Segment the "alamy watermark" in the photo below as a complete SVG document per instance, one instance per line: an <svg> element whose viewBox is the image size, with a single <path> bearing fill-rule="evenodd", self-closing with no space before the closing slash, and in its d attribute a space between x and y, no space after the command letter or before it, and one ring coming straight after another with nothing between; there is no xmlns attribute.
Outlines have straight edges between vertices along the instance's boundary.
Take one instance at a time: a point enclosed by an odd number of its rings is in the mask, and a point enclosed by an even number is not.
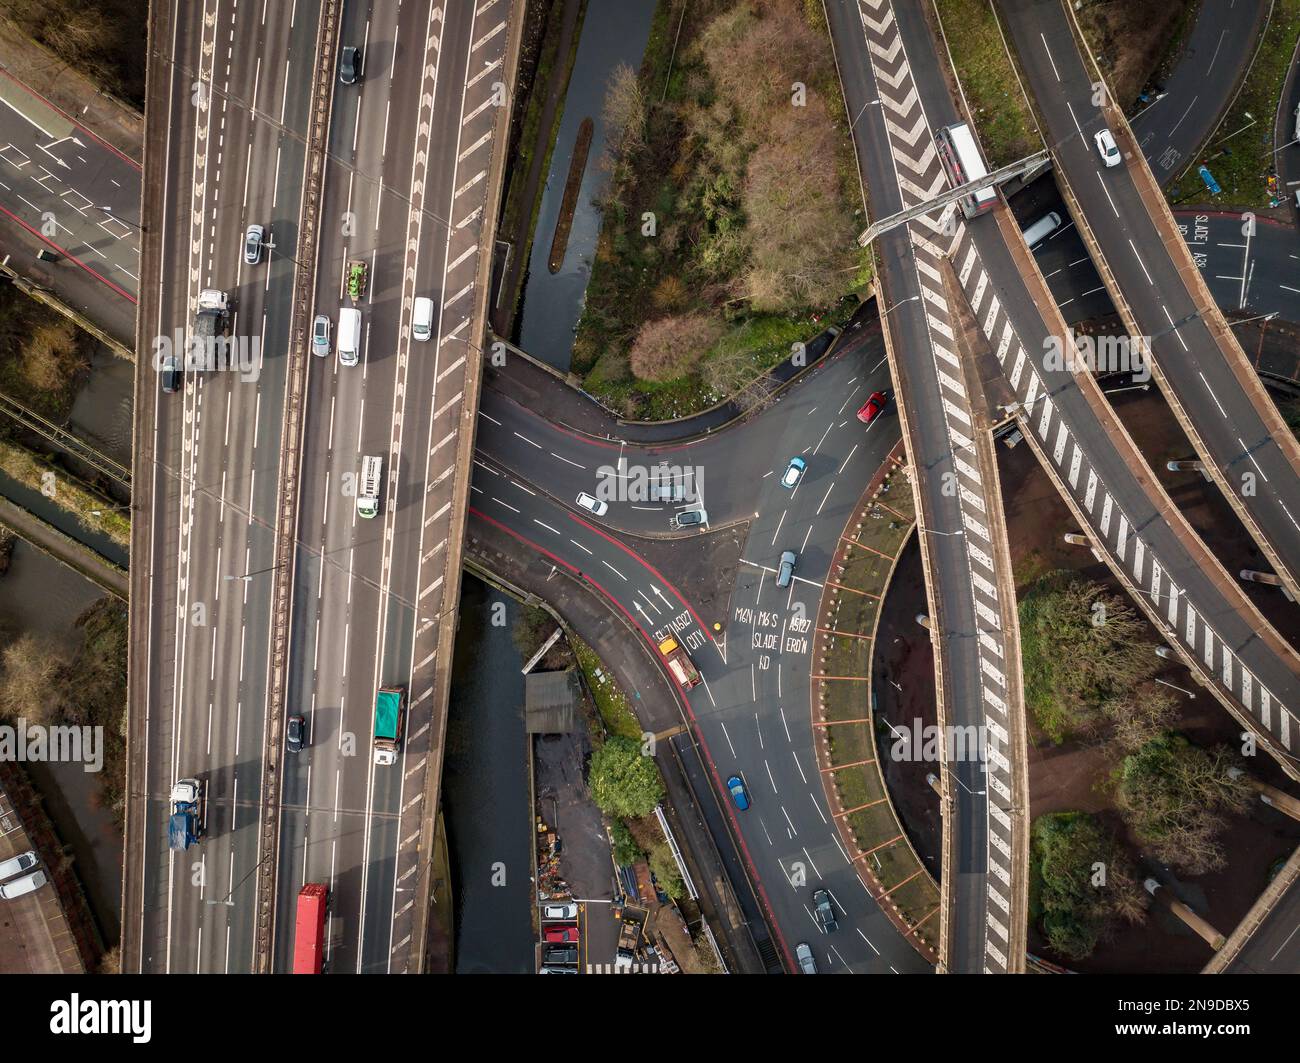
<svg viewBox="0 0 1300 1063"><path fill-rule="evenodd" d="M104 754L103 731L102 726L28 725L25 718L19 717L15 725L8 724L0 725L0 762L81 763L86 773L102 771Z"/></svg>
<svg viewBox="0 0 1300 1063"><path fill-rule="evenodd" d="M262 363L261 337L256 336L196 335L178 327L171 336L165 334L155 337L153 344L152 364L155 372L165 372L173 363L187 372L236 372L244 383L254 383L259 379Z"/></svg>
<svg viewBox="0 0 1300 1063"><path fill-rule="evenodd" d="M1045 371L1087 371L1099 374L1118 373L1131 373L1134 383L1144 383L1150 380L1151 338L1144 336L1077 336L1072 329L1067 329L1067 342L1053 334L1045 338L1043 363Z"/></svg>
<svg viewBox="0 0 1300 1063"><path fill-rule="evenodd" d="M679 466L664 464L649 466L628 464L621 461L618 466L605 465L598 468L595 495L600 500L608 502L663 502L697 504L702 498L703 469L699 466Z"/></svg>

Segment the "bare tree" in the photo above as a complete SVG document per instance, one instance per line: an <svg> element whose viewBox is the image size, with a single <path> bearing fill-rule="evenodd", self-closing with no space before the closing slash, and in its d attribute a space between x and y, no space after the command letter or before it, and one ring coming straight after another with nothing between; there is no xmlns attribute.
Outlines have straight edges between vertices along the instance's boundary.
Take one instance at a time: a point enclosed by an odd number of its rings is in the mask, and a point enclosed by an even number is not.
<svg viewBox="0 0 1300 1063"><path fill-rule="evenodd" d="M0 716L13 720L22 717L31 725L49 725L63 720L70 706L67 669L64 654L51 642L28 633L20 636L6 647L0 657Z"/></svg>
<svg viewBox="0 0 1300 1063"><path fill-rule="evenodd" d="M626 161L645 146L647 102L636 71L626 63L620 63L610 76L602 111L606 142L606 152L614 164Z"/></svg>
<svg viewBox="0 0 1300 1063"><path fill-rule="evenodd" d="M702 353L710 348L722 334L723 326L717 320L701 312L675 316L667 316L650 321L641 327L630 351L629 362L633 373L640 379L658 382L668 381L687 375L699 361Z"/></svg>

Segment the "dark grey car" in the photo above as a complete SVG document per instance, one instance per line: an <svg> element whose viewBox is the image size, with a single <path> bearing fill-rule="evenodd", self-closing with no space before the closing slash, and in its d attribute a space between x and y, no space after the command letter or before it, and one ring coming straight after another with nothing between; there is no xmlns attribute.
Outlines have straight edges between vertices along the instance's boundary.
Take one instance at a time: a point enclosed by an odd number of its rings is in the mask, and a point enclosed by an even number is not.
<svg viewBox="0 0 1300 1063"><path fill-rule="evenodd" d="M340 55L339 74L340 82L347 85L355 84L361 77L362 64L360 49L354 46L346 46L341 49Z"/></svg>

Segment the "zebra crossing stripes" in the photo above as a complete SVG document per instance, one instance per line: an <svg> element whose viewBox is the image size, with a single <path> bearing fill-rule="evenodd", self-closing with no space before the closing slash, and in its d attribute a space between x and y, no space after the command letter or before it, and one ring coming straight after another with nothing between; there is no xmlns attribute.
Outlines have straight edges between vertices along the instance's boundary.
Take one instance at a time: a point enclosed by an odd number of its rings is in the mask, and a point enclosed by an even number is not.
<svg viewBox="0 0 1300 1063"><path fill-rule="evenodd" d="M1005 743L1009 734L1006 701L990 690L990 683L1005 691L1007 661L997 588L999 580L991 553L989 519L1002 519L997 499L991 506L984 492L989 478L981 474L972 412L954 342L953 320L945 292L943 265L951 255L961 228L957 207L950 206L916 218L906 226L937 387L925 394L908 397L941 412L956 482L955 497L965 535L964 562L975 616L954 616L953 627L980 633L974 645L974 666L984 679L981 706L991 744ZM878 95L901 205L904 209L923 203L949 184L937 152L889 0L859 0L858 7L869 61ZM1008 969L1007 951L1013 938L1005 919L989 917L999 899L1003 913L1010 911L1004 897L992 894L984 901L986 929L982 933L983 970L1001 973ZM989 819L986 886L996 878L1009 884L1015 834L1010 816ZM1011 804L1011 765L1000 749L985 755L991 793ZM945 638L942 652L968 660L971 644ZM995 318L1001 305L992 291L982 311ZM1016 913L1017 926L1024 921L1024 913Z"/></svg>
<svg viewBox="0 0 1300 1063"><path fill-rule="evenodd" d="M659 973L659 965L655 963L642 963L638 962L627 966L619 966L613 963L587 963L585 969L585 973L590 974L654 974Z"/></svg>
<svg viewBox="0 0 1300 1063"><path fill-rule="evenodd" d="M1015 346L1016 354L1008 378L1024 416L1044 445L1044 453L1061 475L1068 492L1092 527L1098 541L1141 594L1168 640L1179 643L1202 666L1205 677L1248 714L1289 753L1296 753L1300 719L1294 708L1283 705L1189 599L1170 575L1170 570L1110 492L1095 469L1085 446L1042 385L1039 375L1004 311L997 318L987 317L980 323L986 338ZM973 242L964 230L955 242L951 261L961 262L965 278L960 285L970 299L990 283Z"/></svg>

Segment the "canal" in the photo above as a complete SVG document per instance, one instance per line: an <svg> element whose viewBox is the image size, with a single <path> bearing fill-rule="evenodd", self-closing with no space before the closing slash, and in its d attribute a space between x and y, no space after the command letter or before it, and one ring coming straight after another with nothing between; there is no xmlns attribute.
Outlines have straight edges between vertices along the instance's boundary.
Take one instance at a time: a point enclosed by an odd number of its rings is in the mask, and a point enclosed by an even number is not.
<svg viewBox="0 0 1300 1063"><path fill-rule="evenodd" d="M594 2L588 4L535 230L521 306L519 345L527 352L565 372L569 370L575 328L581 315L601 224L601 216L594 204L596 193L607 176L599 164L606 143L602 112L607 87L614 70L623 62L637 70L647 46L656 0L622 0L618 3ZM549 272L548 260L574 148L582 122L589 117L594 122L594 130L564 260L557 274Z"/></svg>
<svg viewBox="0 0 1300 1063"><path fill-rule="evenodd" d="M456 973L534 973L534 957L531 811L528 766L528 742L524 725L524 662L510 635L520 609L516 603L468 574L463 582L451 685L442 791L454 892Z"/></svg>

